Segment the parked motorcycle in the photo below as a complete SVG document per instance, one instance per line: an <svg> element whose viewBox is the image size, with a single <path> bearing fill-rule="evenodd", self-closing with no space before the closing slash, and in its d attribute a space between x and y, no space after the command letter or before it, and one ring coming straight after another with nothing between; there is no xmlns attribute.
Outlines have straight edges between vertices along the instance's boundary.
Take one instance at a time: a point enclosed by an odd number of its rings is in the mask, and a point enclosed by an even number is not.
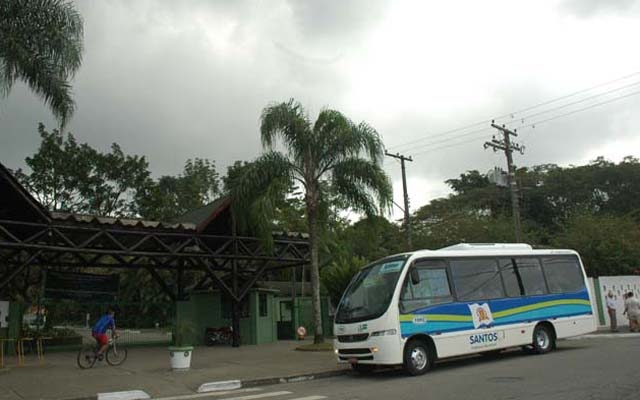
<svg viewBox="0 0 640 400"><path fill-rule="evenodd" d="M225 344L229 345L232 344L233 338L233 331L232 327L221 327L217 328L207 328L205 332L205 345L210 346L221 344Z"/></svg>

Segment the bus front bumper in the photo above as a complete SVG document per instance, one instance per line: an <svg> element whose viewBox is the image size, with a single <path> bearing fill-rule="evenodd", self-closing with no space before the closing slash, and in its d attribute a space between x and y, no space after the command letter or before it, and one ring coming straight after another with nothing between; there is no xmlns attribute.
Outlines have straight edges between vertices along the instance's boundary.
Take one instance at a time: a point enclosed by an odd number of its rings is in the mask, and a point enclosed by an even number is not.
<svg viewBox="0 0 640 400"><path fill-rule="evenodd" d="M336 355L338 363L347 363L354 364L358 363L367 364L376 364L393 365L402 363L402 358L403 340L398 336L381 336L379 337L370 337L363 341L351 343L345 343L341 342L337 339L334 340L334 351Z"/></svg>

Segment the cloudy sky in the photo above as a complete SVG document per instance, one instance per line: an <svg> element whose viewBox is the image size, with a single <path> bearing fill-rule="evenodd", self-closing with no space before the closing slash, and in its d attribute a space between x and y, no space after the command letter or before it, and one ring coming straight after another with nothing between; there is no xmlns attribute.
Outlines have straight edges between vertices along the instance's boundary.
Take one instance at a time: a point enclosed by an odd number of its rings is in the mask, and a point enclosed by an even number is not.
<svg viewBox="0 0 640 400"><path fill-rule="evenodd" d="M367 121L380 132L389 151L413 156L414 162L406 164L412 209L449 192L443 181L471 169L483 171L505 164L504 157L481 147L493 134L488 121L495 118L521 133L516 140L527 148L524 155L515 155L517 165L555 164L584 164L600 154L616 162L626 155L640 156L640 58L636 42L640 36L640 2L632 0L484 1L398 1L367 0L305 1L297 0L179 1L80 0L75 2L85 21L85 50L83 66L73 81L77 110L68 128L79 140L106 151L111 142L118 142L127 153L146 155L155 176L179 173L188 157L214 159L221 173L236 160L251 160L260 153L259 114L265 104L295 98L304 104L313 119L323 106L340 110L355 121ZM37 122L55 127L50 111L22 85L17 83L8 97L0 100L0 162L11 168L24 166L24 158L34 153L38 147ZM397 204L403 203L399 163L389 157L384 165L393 180Z"/></svg>

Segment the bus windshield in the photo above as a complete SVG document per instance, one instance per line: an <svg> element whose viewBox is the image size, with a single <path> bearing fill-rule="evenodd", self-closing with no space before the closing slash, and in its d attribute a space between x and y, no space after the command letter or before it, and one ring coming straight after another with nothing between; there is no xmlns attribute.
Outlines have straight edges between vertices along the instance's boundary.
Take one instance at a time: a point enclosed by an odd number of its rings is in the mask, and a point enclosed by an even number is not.
<svg viewBox="0 0 640 400"><path fill-rule="evenodd" d="M349 323L367 320L379 317L387 310L394 292L399 277L406 260L397 258L390 260L385 260L365 268L355 276L343 296L336 313L335 323Z"/></svg>

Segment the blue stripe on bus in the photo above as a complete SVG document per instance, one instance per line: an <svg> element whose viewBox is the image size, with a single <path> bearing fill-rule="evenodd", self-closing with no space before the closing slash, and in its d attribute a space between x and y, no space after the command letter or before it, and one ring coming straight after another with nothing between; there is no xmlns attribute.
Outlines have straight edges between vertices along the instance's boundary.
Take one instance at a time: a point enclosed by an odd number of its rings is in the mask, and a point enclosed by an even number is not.
<svg viewBox="0 0 640 400"><path fill-rule="evenodd" d="M403 337L409 336L416 333L443 333L475 329L469 305L488 303L491 312L494 316L494 322L490 326L502 326L510 324L565 317L585 315L592 315L592 311L587 290L585 289L578 292L562 294L545 295L517 298L505 298L483 301L477 301L465 303L451 303L431 306L413 311L409 314L401 314L401 333ZM537 305L541 308L531 309ZM429 320L431 315L434 320Z"/></svg>

